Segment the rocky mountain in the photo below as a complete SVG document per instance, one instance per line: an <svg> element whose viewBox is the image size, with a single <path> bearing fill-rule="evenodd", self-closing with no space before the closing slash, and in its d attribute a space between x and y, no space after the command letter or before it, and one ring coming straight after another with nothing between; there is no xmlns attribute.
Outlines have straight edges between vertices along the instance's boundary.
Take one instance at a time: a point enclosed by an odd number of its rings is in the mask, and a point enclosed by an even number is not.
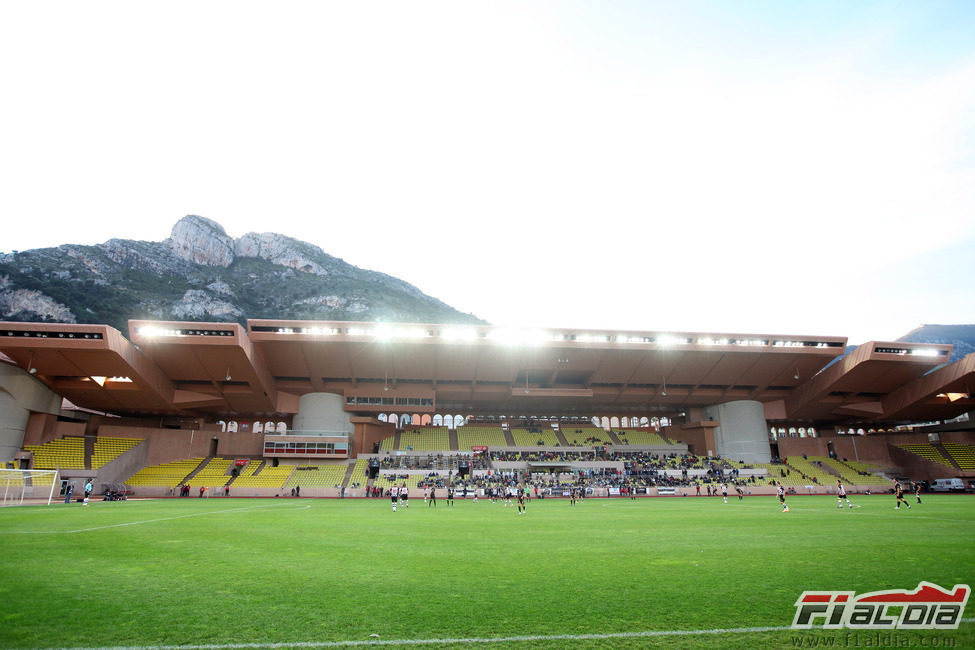
<svg viewBox="0 0 975 650"><path fill-rule="evenodd" d="M975 352L975 325L971 324L956 325L924 324L898 339L899 341L938 344L954 344L950 361L953 362Z"/></svg>
<svg viewBox="0 0 975 650"><path fill-rule="evenodd" d="M462 313L401 280L378 272L360 269L328 254L317 246L275 233L249 233L237 239L231 238L218 223L192 214L177 222L168 239L158 242L113 239L95 246L70 245L0 254L0 320L110 324L126 334L128 319L146 319L243 322L247 318L459 323L482 323L476 316Z"/></svg>

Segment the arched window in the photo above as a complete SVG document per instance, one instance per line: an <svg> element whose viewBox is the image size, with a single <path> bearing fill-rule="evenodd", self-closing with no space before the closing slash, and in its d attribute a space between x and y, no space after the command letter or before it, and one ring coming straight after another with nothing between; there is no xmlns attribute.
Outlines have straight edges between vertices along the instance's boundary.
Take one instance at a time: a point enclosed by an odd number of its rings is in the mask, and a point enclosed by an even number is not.
<svg viewBox="0 0 975 650"><path fill-rule="evenodd" d="M394 424L398 429L398 418L397 414L393 413L388 415L388 422Z"/></svg>
<svg viewBox="0 0 975 650"><path fill-rule="evenodd" d="M454 418L455 426L456 427L466 426L466 419L463 415L456 414Z"/></svg>
<svg viewBox="0 0 975 650"><path fill-rule="evenodd" d="M805 438L806 436L806 431L805 427L801 427L797 430L800 438Z"/></svg>
<svg viewBox="0 0 975 650"><path fill-rule="evenodd" d="M807 429L807 433L809 437L817 437L817 433L815 428L814 427L810 427Z"/></svg>
<svg viewBox="0 0 975 650"><path fill-rule="evenodd" d="M388 416L384 413L382 413L378 415L378 420L382 422L387 422L388 420Z"/></svg>
<svg viewBox="0 0 975 650"><path fill-rule="evenodd" d="M600 426L604 429L608 429L610 428L610 424L609 417L607 416L603 416L600 420Z"/></svg>
<svg viewBox="0 0 975 650"><path fill-rule="evenodd" d="M610 428L613 429L618 429L619 427L619 420L617 416L612 416L610 419Z"/></svg>
<svg viewBox="0 0 975 650"><path fill-rule="evenodd" d="M238 430L238 422L234 420L232 420L228 422L227 427L227 432L237 432Z"/></svg>
<svg viewBox="0 0 975 650"><path fill-rule="evenodd" d="M640 418L639 422L639 426L643 428L645 428L649 427L649 419L645 416L644 416Z"/></svg>
<svg viewBox="0 0 975 650"><path fill-rule="evenodd" d="M220 420L216 423L220 425L221 432L226 432L227 428L227 424L224 420Z"/></svg>
<svg viewBox="0 0 975 650"><path fill-rule="evenodd" d="M428 414L423 414L421 418L421 424L424 426L428 426L430 425L432 420L430 415Z"/></svg>
<svg viewBox="0 0 975 650"><path fill-rule="evenodd" d="M793 438L797 437L797 431L795 427L789 427L788 432L789 437Z"/></svg>
<svg viewBox="0 0 975 650"><path fill-rule="evenodd" d="M263 426L262 422L258 421L257 420L254 424L253 432L256 433L262 433L263 431Z"/></svg>
<svg viewBox="0 0 975 650"><path fill-rule="evenodd" d="M773 441L777 439L777 434L776 429L774 426L770 428L770 437Z"/></svg>
<svg viewBox="0 0 975 650"><path fill-rule="evenodd" d="M865 433L864 429L860 428L858 429L857 430L857 435L865 435Z"/></svg>
<svg viewBox="0 0 975 650"><path fill-rule="evenodd" d="M440 414L435 414L432 419L432 426L444 426L444 417Z"/></svg>

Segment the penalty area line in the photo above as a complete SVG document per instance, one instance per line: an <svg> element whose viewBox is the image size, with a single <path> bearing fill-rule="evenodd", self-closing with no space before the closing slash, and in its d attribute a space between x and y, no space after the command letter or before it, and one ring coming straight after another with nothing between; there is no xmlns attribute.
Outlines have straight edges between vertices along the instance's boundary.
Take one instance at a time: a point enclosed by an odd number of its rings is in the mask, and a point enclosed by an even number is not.
<svg viewBox="0 0 975 650"><path fill-rule="evenodd" d="M574 641L694 636L775 632L787 632L802 633L822 630L822 628L796 629L791 626L766 626L760 627L725 628L697 630L656 630L632 632L579 634L525 635L502 637L483 637L385 640L379 639L313 642L254 643L234 644L166 645L142 646L112 646L88 648L71 648L66 650L247 650L265 648L275 649L282 648L333 648L348 647L429 645L519 643L537 641ZM975 618L963 618L960 622L967 623L975 622Z"/></svg>

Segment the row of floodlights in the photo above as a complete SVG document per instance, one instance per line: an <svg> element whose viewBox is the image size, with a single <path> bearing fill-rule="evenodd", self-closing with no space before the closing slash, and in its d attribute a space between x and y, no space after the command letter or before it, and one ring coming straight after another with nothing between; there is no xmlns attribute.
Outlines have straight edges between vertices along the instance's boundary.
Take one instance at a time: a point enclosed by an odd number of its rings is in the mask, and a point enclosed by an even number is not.
<svg viewBox="0 0 975 650"><path fill-rule="evenodd" d="M906 355L932 357L939 356L946 356L949 351L929 348L916 348L912 349L883 347L876 347L874 352L889 354Z"/></svg>
<svg viewBox="0 0 975 650"><path fill-rule="evenodd" d="M824 348L842 345L818 341L802 341L736 338L693 337L666 335L649 335L586 333L570 334L540 330L501 328L486 330L460 327L437 330L420 327L407 327L379 324L374 326L336 327L279 327L270 331L281 334L297 334L317 336L332 336L344 334L349 336L370 337L381 341L392 340L416 340L436 338L450 342L473 342L482 339L506 344L535 345L570 342L579 343L655 344L662 347L672 347L686 345L728 346L775 347L811 347Z"/></svg>
<svg viewBox="0 0 975 650"><path fill-rule="evenodd" d="M181 329L167 328L156 326L144 326L137 329L139 334L146 337L173 336L233 336L234 332L230 330L192 329Z"/></svg>
<svg viewBox="0 0 975 650"><path fill-rule="evenodd" d="M102 333L64 332L34 331L18 330L3 330L0 335L8 337L56 338L63 339L81 339L98 340L102 339Z"/></svg>

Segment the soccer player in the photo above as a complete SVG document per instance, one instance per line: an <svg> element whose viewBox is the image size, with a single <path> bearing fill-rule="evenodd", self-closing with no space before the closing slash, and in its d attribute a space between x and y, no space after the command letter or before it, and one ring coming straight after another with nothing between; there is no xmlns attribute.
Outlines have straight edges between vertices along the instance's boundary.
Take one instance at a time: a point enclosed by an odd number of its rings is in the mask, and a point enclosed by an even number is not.
<svg viewBox="0 0 975 650"><path fill-rule="evenodd" d="M525 488L519 487L517 492L518 510L518 515L525 514L526 510L526 499Z"/></svg>
<svg viewBox="0 0 975 650"><path fill-rule="evenodd" d="M398 500L399 496L399 487L395 484L393 484L390 490L391 501L392 505L392 511L395 512L397 511Z"/></svg>
<svg viewBox="0 0 975 650"><path fill-rule="evenodd" d="M735 488L736 493L739 501L742 501L743 497L743 492L741 488L740 484L736 483Z"/></svg>
<svg viewBox="0 0 975 650"><path fill-rule="evenodd" d="M920 492L922 487L920 482L914 481L912 485L917 504L921 504Z"/></svg>
<svg viewBox="0 0 975 650"><path fill-rule="evenodd" d="M895 486L896 504L895 509L899 509L902 502L907 506L907 510L911 508L911 505L904 500L903 495L903 488L899 481L895 481Z"/></svg>
<svg viewBox="0 0 975 650"><path fill-rule="evenodd" d="M570 505L575 505L576 501L577 490L575 487L571 487L570 490Z"/></svg>
<svg viewBox="0 0 975 650"><path fill-rule="evenodd" d="M437 507L436 494L436 486L431 486L429 494L428 509L430 506Z"/></svg>
<svg viewBox="0 0 975 650"><path fill-rule="evenodd" d="M837 486L838 508L842 509L843 505L842 501L846 500L847 505L852 509L852 504L848 498L846 493L845 488L840 480L837 480Z"/></svg>
<svg viewBox="0 0 975 650"><path fill-rule="evenodd" d="M728 502L727 498L728 494L728 486L726 482L725 482L721 484L721 491L724 503Z"/></svg>
<svg viewBox="0 0 975 650"><path fill-rule="evenodd" d="M428 503L429 491L429 486L425 486L424 489L424 503Z"/></svg>
<svg viewBox="0 0 975 650"><path fill-rule="evenodd" d="M447 488L447 503L448 507L452 507L454 503L454 489L451 483Z"/></svg>
<svg viewBox="0 0 975 650"><path fill-rule="evenodd" d="M406 482L403 482L400 488L400 500L404 508L409 508L409 493Z"/></svg>
<svg viewBox="0 0 975 650"><path fill-rule="evenodd" d="M789 508L786 503L785 498L785 490L783 485L779 482L775 482L777 494L779 500L783 508L782 512L788 512Z"/></svg>

